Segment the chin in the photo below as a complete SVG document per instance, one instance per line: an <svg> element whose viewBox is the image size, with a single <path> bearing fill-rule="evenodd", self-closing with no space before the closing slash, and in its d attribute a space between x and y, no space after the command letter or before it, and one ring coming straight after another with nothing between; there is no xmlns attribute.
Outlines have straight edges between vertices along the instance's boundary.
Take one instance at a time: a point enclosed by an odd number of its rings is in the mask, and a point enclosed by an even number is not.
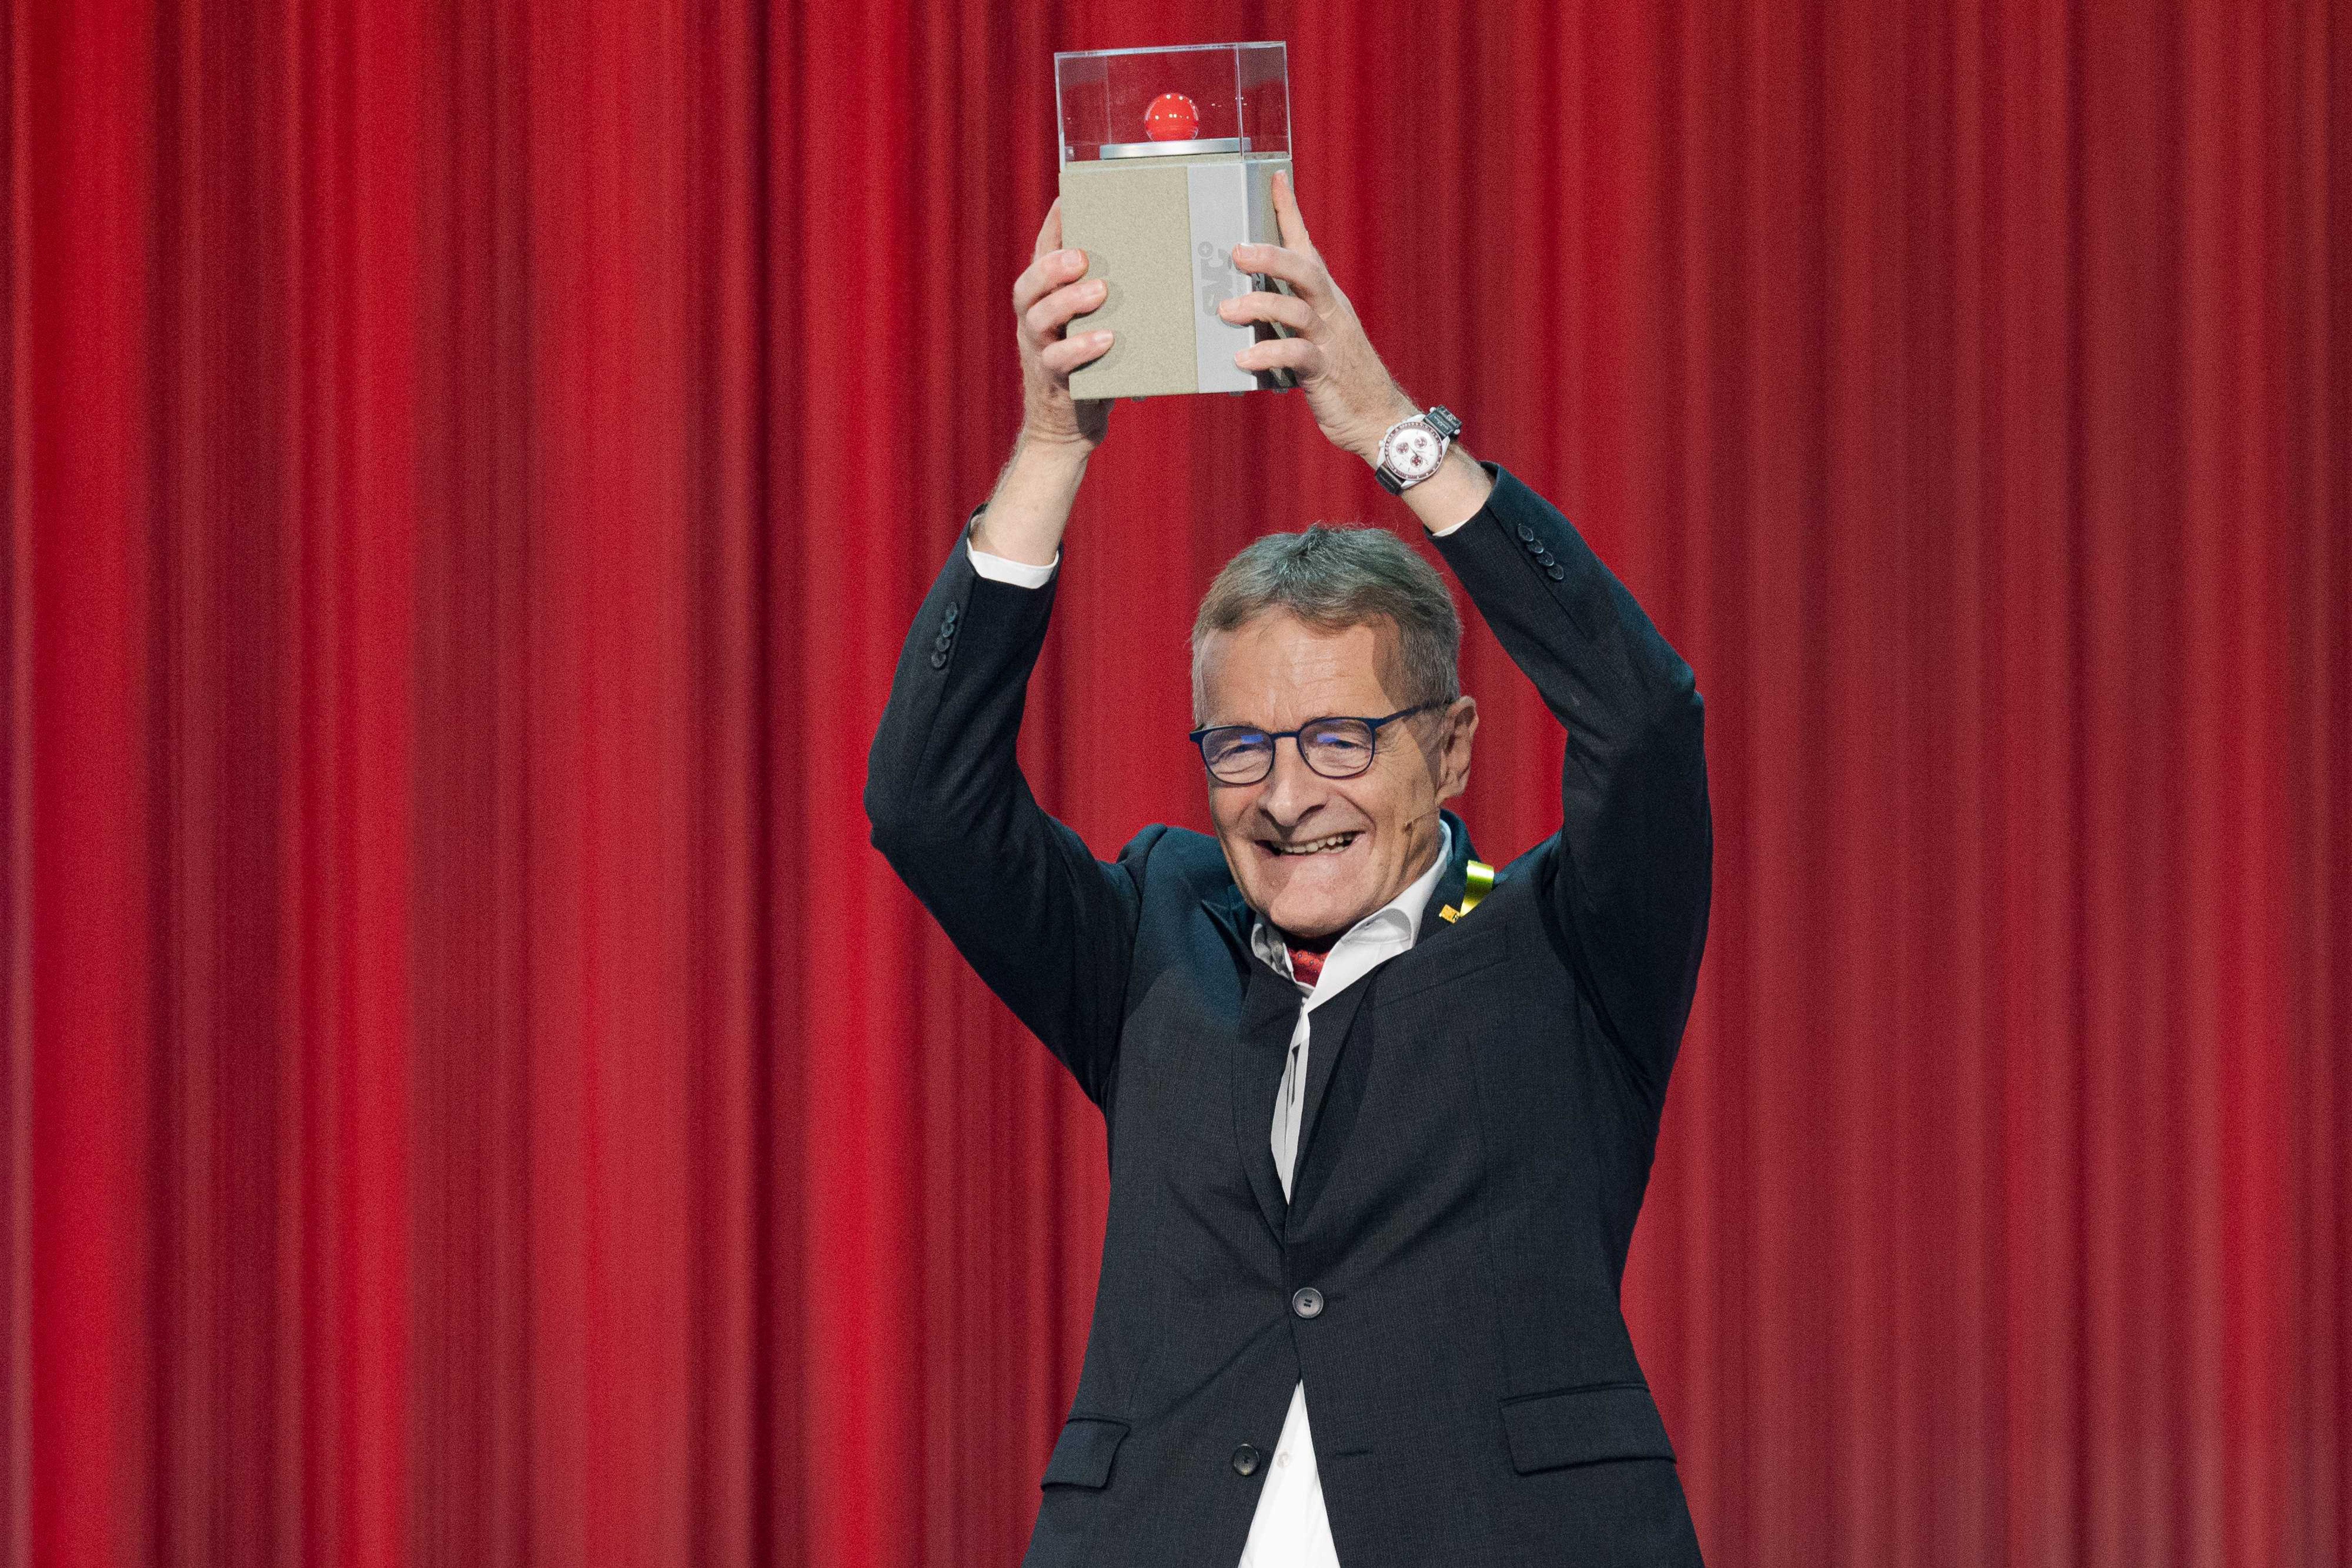
<svg viewBox="0 0 2352 1568"><path fill-rule="evenodd" d="M1378 905L1366 888L1290 887L1269 894L1261 905L1276 926L1293 936L1311 939L1341 934Z"/></svg>
<svg viewBox="0 0 2352 1568"><path fill-rule="evenodd" d="M1269 909L1269 916L1275 925L1286 935L1310 941L1339 935L1355 922L1351 916L1332 915L1321 909L1297 910L1277 901Z"/></svg>

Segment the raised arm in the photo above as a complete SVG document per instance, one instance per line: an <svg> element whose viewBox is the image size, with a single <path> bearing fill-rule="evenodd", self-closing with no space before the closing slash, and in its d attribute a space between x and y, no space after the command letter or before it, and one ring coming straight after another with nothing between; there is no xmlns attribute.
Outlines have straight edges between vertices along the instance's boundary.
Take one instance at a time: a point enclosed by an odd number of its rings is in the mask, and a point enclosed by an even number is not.
<svg viewBox="0 0 2352 1568"><path fill-rule="evenodd" d="M1067 374L1108 347L1108 332L1066 337L1068 319L1097 303L1100 284L1084 280L1085 256L1061 249L1057 203L1013 291L1024 394L1023 431L993 495L953 549L914 621L870 754L865 800L875 843L985 981L1068 1067L1097 1103L1108 1090L1136 920L1139 868L1157 837L1140 837L1115 864L1097 861L1078 836L1038 807L1017 767L1016 746L1027 681L1045 633L1060 541L1089 455L1105 434L1107 410L1069 398Z"/></svg>
<svg viewBox="0 0 2352 1568"><path fill-rule="evenodd" d="M1562 824L1551 896L1580 984L1604 1024L1654 1092L1662 1093L1687 1016L1706 934L1711 886L1711 826L1703 754L1703 707L1691 670L1563 515L1515 477L1496 468L1494 490L1478 514L1434 541L1491 629L1568 732L1562 776Z"/></svg>
<svg viewBox="0 0 2352 1568"><path fill-rule="evenodd" d="M1711 883L1711 830L1702 749L1702 708L1690 669L1563 516L1508 474L1475 463L1456 444L1436 472L1401 497L1430 533L1492 629L1569 733L1562 782L1563 818L1549 894L1581 988L1633 1069L1654 1093L1662 1092L1686 1018L1705 936ZM1292 370L1325 436L1370 464L1388 427L1419 410L1391 378L1311 240L1287 183L1277 176L1274 198L1284 244L1235 247L1235 265L1286 282L1292 293L1254 292L1223 305L1227 319L1280 321L1296 335L1255 343L1236 356L1244 368Z"/></svg>

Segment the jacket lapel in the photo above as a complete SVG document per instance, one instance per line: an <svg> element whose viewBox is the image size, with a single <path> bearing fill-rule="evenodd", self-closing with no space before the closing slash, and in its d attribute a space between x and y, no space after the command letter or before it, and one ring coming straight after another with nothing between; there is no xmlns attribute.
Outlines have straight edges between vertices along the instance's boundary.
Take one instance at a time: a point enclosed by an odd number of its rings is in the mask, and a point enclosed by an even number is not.
<svg viewBox="0 0 2352 1568"><path fill-rule="evenodd" d="M1307 1195L1303 1182L1334 1074L1355 1030L1353 1027L1362 1003L1381 970L1376 968L1343 991L1323 1002L1311 1012L1307 1075L1299 1145L1291 1188L1293 1210L1303 1214Z"/></svg>
<svg viewBox="0 0 2352 1568"><path fill-rule="evenodd" d="M1312 1014L1307 1080L1298 1155L1292 1185L1292 1211L1302 1214L1312 1196L1304 1180L1333 1079L1357 1032L1355 1023L1362 1004L1380 974L1388 967L1384 963L1339 995L1321 1003ZM1448 926L1439 912L1448 904L1459 904L1466 881L1468 862L1475 857L1465 823L1450 811L1443 814L1450 828L1450 853L1423 914L1415 939L1416 945ZM1318 1163L1318 1169L1328 1166L1328 1159Z"/></svg>
<svg viewBox="0 0 2352 1568"><path fill-rule="evenodd" d="M1300 998L1295 983L1254 956L1250 957L1241 1027L1233 1049L1233 1117L1238 1150L1251 1186L1271 1230L1279 1239L1284 1233L1288 1211L1271 1147L1272 1121Z"/></svg>

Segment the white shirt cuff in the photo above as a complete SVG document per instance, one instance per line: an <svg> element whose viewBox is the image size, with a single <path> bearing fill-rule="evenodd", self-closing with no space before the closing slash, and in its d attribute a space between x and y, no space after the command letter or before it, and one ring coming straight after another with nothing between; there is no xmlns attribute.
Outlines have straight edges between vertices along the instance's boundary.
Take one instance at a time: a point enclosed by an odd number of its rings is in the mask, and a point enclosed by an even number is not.
<svg viewBox="0 0 2352 1568"><path fill-rule="evenodd" d="M1456 532L1477 516L1477 512L1474 512L1470 516L1456 523L1439 529L1430 530L1431 538L1444 538Z"/></svg>
<svg viewBox="0 0 2352 1568"><path fill-rule="evenodd" d="M1043 588L1052 580L1058 566L1058 550L1053 563L1042 566L1021 562L979 550L967 538L966 544L971 566L979 576L992 580L1033 590Z"/></svg>

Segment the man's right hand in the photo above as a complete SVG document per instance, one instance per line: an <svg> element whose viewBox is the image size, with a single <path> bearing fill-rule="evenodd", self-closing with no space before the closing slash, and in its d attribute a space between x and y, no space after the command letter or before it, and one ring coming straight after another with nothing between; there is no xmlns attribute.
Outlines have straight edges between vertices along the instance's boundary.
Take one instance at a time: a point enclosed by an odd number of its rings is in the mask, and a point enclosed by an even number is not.
<svg viewBox="0 0 2352 1568"><path fill-rule="evenodd" d="M1059 199L1051 205L1036 238L1032 263L1016 279L1013 293L1024 388L1023 441L1089 452L1107 434L1108 400L1076 400L1069 390L1070 373L1108 350L1114 335L1105 329L1066 335L1066 325L1075 315L1100 308L1108 285L1085 277L1087 262L1083 250L1062 248Z"/></svg>
<svg viewBox="0 0 2352 1568"><path fill-rule="evenodd" d="M1100 308L1107 288L1100 279L1086 279L1087 258L1082 251L1063 248L1058 199L1049 210L1037 235L1032 263L1017 278L1013 292L1024 392L1021 434L971 538L979 550L1026 565L1053 565L1088 457L1108 431L1108 400L1076 400L1070 393L1069 375L1109 349L1113 333L1102 329L1067 336L1066 329L1074 315Z"/></svg>

